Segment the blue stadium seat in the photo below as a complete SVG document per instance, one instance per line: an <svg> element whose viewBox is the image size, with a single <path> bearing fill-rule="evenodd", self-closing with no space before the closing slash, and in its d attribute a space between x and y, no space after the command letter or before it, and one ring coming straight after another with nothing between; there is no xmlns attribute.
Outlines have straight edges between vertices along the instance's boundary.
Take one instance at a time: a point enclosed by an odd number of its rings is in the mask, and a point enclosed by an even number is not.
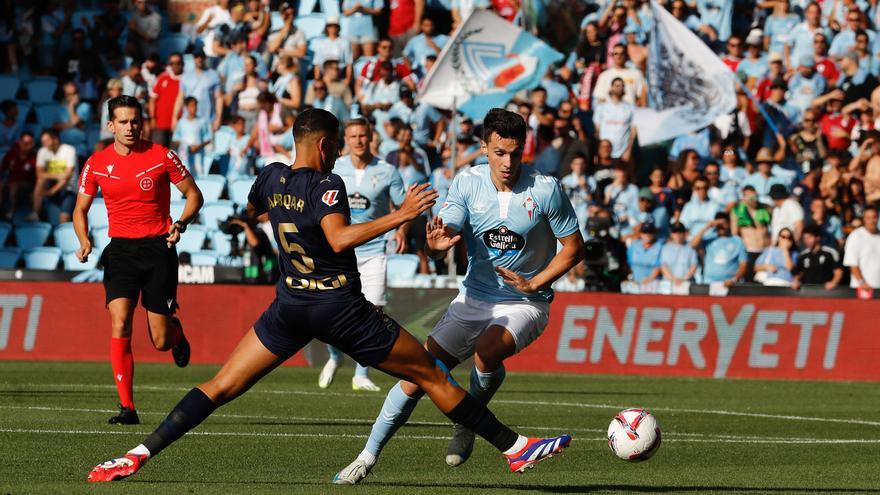
<svg viewBox="0 0 880 495"><path fill-rule="evenodd" d="M89 225L91 229L106 227L109 225L107 210L105 202L103 198L94 198L88 214Z"/></svg>
<svg viewBox="0 0 880 495"><path fill-rule="evenodd" d="M98 266L98 262L101 258L101 251L97 249L93 249L91 254L89 255L89 259L84 263L80 263L78 258L76 257L76 253L67 253L61 255L61 260L64 264L64 269L70 272L83 272L87 270L93 270Z"/></svg>
<svg viewBox="0 0 880 495"><path fill-rule="evenodd" d="M57 123L62 121L62 106L59 104L54 102L38 103L35 108L36 120L39 125L44 128L52 127Z"/></svg>
<svg viewBox="0 0 880 495"><path fill-rule="evenodd" d="M206 226L209 230L217 230L218 223L235 213L233 202L226 200L221 200L211 203L206 203L201 210L202 220L202 224Z"/></svg>
<svg viewBox="0 0 880 495"><path fill-rule="evenodd" d="M182 33L168 33L160 36L159 39L159 54L163 62L166 62L171 53L177 52L182 54L187 51L190 43L190 37Z"/></svg>
<svg viewBox="0 0 880 495"><path fill-rule="evenodd" d="M326 24L326 20L323 14L310 14L306 15L298 16L294 21L295 26L302 31L306 38L309 40L323 35Z"/></svg>
<svg viewBox="0 0 880 495"><path fill-rule="evenodd" d="M220 256L231 256L232 236L219 231L214 231L211 237L211 244L212 250ZM239 247L242 247L243 233L236 236Z"/></svg>
<svg viewBox="0 0 880 495"><path fill-rule="evenodd" d="M7 222L0 222L0 246L4 246L12 229L12 225Z"/></svg>
<svg viewBox="0 0 880 495"><path fill-rule="evenodd" d="M94 150L96 144L101 140L100 136L101 132L101 125L87 125L85 130L86 136L86 145L89 151Z"/></svg>
<svg viewBox="0 0 880 495"><path fill-rule="evenodd" d="M173 221L175 221L181 217L185 208L185 201L181 200L172 200L170 204L170 215Z"/></svg>
<svg viewBox="0 0 880 495"><path fill-rule="evenodd" d="M5 75L0 75L0 101L8 99L15 99L15 98L20 86L20 79L14 76L3 74Z"/></svg>
<svg viewBox="0 0 880 495"><path fill-rule="evenodd" d="M43 246L45 244L52 229L51 224L42 222L33 222L16 225L15 232L17 242L17 246L25 250L28 250Z"/></svg>
<svg viewBox="0 0 880 495"><path fill-rule="evenodd" d="M63 253L69 253L77 250L81 246L74 230L73 222L66 222L55 227L53 234L55 245L61 249Z"/></svg>
<svg viewBox="0 0 880 495"><path fill-rule="evenodd" d="M0 247L0 268L6 268L8 269L15 268L20 258L21 258L22 250L16 247Z"/></svg>
<svg viewBox="0 0 880 495"><path fill-rule="evenodd" d="M71 25L73 29L83 29L88 32L90 26L94 27L93 16L100 15L103 13L103 9L81 8L73 12L71 16ZM83 19L88 19L89 25L87 26Z"/></svg>
<svg viewBox="0 0 880 495"><path fill-rule="evenodd" d="M18 108L18 115L17 122L24 124L28 118L30 113L33 106L31 102L26 100L15 100ZM35 139L39 140L39 136L35 136Z"/></svg>
<svg viewBox="0 0 880 495"><path fill-rule="evenodd" d="M186 252L191 253L201 251L208 233L208 228L201 225L191 225L187 227L186 232L182 234L181 238L177 245L177 249L178 253Z"/></svg>
<svg viewBox="0 0 880 495"><path fill-rule="evenodd" d="M88 150L87 136L85 131L75 127L74 127L61 130L59 135L62 143L69 144L75 148L78 155L81 156L87 156L91 154Z"/></svg>
<svg viewBox="0 0 880 495"><path fill-rule="evenodd" d="M397 283L409 282L413 280L419 266L419 259L417 255L413 254L392 254L387 257L387 277L390 285Z"/></svg>
<svg viewBox="0 0 880 495"><path fill-rule="evenodd" d="M57 80L53 77L39 77L27 84L27 91L29 96L29 100L35 103L48 103L54 101L54 95L57 88Z"/></svg>
<svg viewBox="0 0 880 495"><path fill-rule="evenodd" d="M229 185L229 194L230 200L241 208L243 208L247 205L249 192L255 180L254 176L246 178L239 178L232 181Z"/></svg>
<svg viewBox="0 0 880 495"><path fill-rule="evenodd" d="M212 251L203 250L192 253L190 253L191 257L191 265L196 266L215 266L217 263L217 254Z"/></svg>
<svg viewBox="0 0 880 495"><path fill-rule="evenodd" d="M56 247L39 247L26 251L24 255L25 265L27 269L44 270L53 270L57 269L62 253L60 249Z"/></svg>
<svg viewBox="0 0 880 495"><path fill-rule="evenodd" d="M202 192L204 200L207 203L217 201L220 197L226 184L226 178L221 175L212 174L199 177L196 182Z"/></svg>
<svg viewBox="0 0 880 495"><path fill-rule="evenodd" d="M111 239L109 236L109 227L101 227L99 228L93 228L91 232L93 244L93 248L94 247L103 251L109 244Z"/></svg>

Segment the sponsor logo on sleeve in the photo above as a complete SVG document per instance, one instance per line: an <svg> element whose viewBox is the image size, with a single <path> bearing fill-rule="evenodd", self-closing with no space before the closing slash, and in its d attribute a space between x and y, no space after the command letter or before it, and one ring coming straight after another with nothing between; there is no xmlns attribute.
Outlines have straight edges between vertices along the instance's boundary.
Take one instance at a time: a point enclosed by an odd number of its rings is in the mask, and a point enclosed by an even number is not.
<svg viewBox="0 0 880 495"><path fill-rule="evenodd" d="M322 202L331 207L338 203L338 190L327 190L322 196Z"/></svg>

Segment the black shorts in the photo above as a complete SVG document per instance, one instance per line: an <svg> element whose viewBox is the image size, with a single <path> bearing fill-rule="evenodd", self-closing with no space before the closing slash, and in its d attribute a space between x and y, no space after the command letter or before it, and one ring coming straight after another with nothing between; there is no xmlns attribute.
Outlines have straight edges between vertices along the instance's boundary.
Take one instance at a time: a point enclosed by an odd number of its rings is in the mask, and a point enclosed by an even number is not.
<svg viewBox="0 0 880 495"><path fill-rule="evenodd" d="M384 361L390 353L400 332L400 325L381 310L365 299L362 294L355 299L341 303L301 305L285 305L275 299L254 325L257 336L271 353L286 359L290 357L314 339L330 344L345 353L363 366L374 366Z"/></svg>
<svg viewBox="0 0 880 495"><path fill-rule="evenodd" d="M142 293L141 303L143 307L151 312L168 315L173 314L178 307L176 296L178 279L178 255L175 247L168 247L164 236L140 239L113 238L102 254L104 269L104 283L106 295L106 303L118 298L127 298L136 301Z"/></svg>

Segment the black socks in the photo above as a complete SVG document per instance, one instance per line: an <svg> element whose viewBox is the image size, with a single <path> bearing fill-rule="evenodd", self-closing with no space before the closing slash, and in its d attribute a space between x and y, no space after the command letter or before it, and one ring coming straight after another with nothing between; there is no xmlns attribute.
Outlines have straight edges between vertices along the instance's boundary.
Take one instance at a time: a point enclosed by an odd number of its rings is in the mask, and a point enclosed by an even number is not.
<svg viewBox="0 0 880 495"><path fill-rule="evenodd" d="M143 441L143 445L149 450L151 456L155 456L166 447L181 437L190 430L196 427L214 411L216 407L210 398L198 388L194 388L185 395L154 432Z"/></svg>
<svg viewBox="0 0 880 495"><path fill-rule="evenodd" d="M518 434L500 422L486 406L469 394L465 394L463 400L451 411L445 415L455 423L461 424L485 439L502 452L506 451L512 447L518 438Z"/></svg>

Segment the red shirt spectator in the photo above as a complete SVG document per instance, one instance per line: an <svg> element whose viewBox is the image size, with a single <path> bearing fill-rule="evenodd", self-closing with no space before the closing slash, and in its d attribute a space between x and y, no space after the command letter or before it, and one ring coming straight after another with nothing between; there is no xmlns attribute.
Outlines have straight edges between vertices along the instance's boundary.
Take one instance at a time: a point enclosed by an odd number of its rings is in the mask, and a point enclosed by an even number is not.
<svg viewBox="0 0 880 495"><path fill-rule="evenodd" d="M828 113L821 118L820 123L821 132L827 140L829 149L838 150L846 150L850 144L850 137L851 131L855 124L855 120L844 114L838 112L836 113Z"/></svg>
<svg viewBox="0 0 880 495"><path fill-rule="evenodd" d="M150 90L150 105L149 114L153 120L152 135L152 140L164 146L168 146L170 142L175 105L180 93L180 79L183 69L182 55L174 54L169 58L169 68L158 77L155 85Z"/></svg>
<svg viewBox="0 0 880 495"><path fill-rule="evenodd" d="M492 0L491 2L493 10L500 16L510 22L514 22L514 20L519 11L519 2L515 2L511 0Z"/></svg>
<svg viewBox="0 0 880 495"><path fill-rule="evenodd" d="M391 0L390 7L390 14L388 30L388 34L393 37L400 37L408 32L417 30L416 24L418 20L417 16L421 15L424 8L424 0Z"/></svg>
<svg viewBox="0 0 880 495"><path fill-rule="evenodd" d="M32 135L26 134L21 137L9 150L3 158L0 167L0 175L11 183L29 183L33 184L35 180L36 153L34 153L34 139ZM22 143L30 143L23 146Z"/></svg>
<svg viewBox="0 0 880 495"><path fill-rule="evenodd" d="M840 75L840 72L832 60L828 58L817 59L815 70L825 78L829 87L835 86Z"/></svg>
<svg viewBox="0 0 880 495"><path fill-rule="evenodd" d="M133 238L146 238L167 235L172 222L170 216L170 185L179 183L188 177L189 173L175 153L163 146L145 141L140 141L127 156L118 155L113 144L92 155L84 166L80 182L79 192L93 197L101 187L108 213L110 237Z"/></svg>

